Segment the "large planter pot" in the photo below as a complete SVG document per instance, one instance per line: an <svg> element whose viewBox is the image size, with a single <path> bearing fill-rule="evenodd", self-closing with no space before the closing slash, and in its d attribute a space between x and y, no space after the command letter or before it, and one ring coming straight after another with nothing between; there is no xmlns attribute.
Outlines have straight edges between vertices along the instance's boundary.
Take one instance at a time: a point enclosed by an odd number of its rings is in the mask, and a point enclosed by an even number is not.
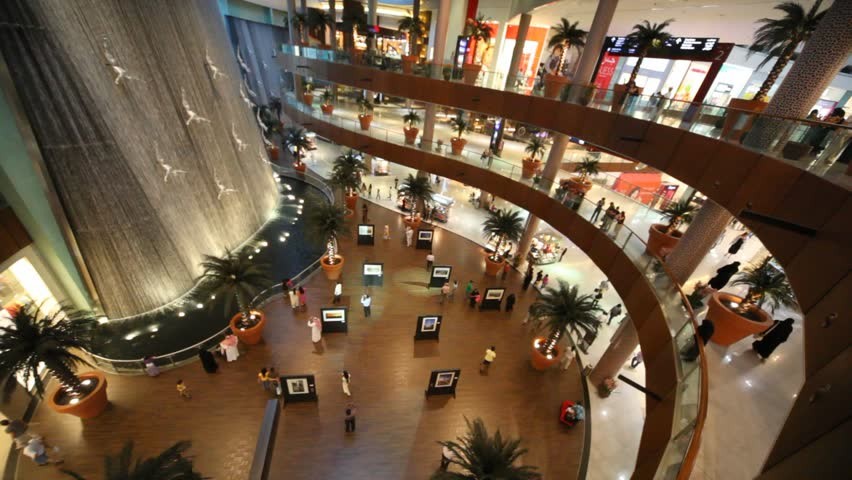
<svg viewBox="0 0 852 480"><path fill-rule="evenodd" d="M300 162L298 163L294 163L293 166L294 170L301 173L305 173L307 167L305 163L304 162Z"/></svg>
<svg viewBox="0 0 852 480"><path fill-rule="evenodd" d="M579 177L570 177L570 178L563 180L564 187L571 191L575 193L587 193L592 187L592 182L588 180L585 180Z"/></svg>
<svg viewBox="0 0 852 480"><path fill-rule="evenodd" d="M78 374L78 377L84 382L96 382L95 388L84 397L80 397L78 401L73 404L62 401L65 396L63 389L61 387L52 392L47 398L50 408L59 413L72 415L86 419L95 417L105 410L108 404L107 389L107 381L104 373L94 371Z"/></svg>
<svg viewBox="0 0 852 480"><path fill-rule="evenodd" d="M491 259L491 254L486 252L485 257L485 271L486 275L493 276L497 276L503 269L505 265L505 260L501 257L499 261L495 261Z"/></svg>
<svg viewBox="0 0 852 480"><path fill-rule="evenodd" d="M463 151L466 144L467 144L467 140L458 137L454 137L450 139L451 145L451 150L452 154L456 155L460 155Z"/></svg>
<svg viewBox="0 0 852 480"><path fill-rule="evenodd" d="M345 195L345 204L347 209L353 211L355 210L359 196L357 195Z"/></svg>
<svg viewBox="0 0 852 480"><path fill-rule="evenodd" d="M278 147L273 145L267 148L267 151L272 161L277 161L279 158L279 149Z"/></svg>
<svg viewBox="0 0 852 480"><path fill-rule="evenodd" d="M474 64L464 64L462 68L463 68L463 81L465 84L474 85L482 69L482 65Z"/></svg>
<svg viewBox="0 0 852 480"><path fill-rule="evenodd" d="M544 78L544 96L548 98L557 98L565 86L571 82L568 77L551 74L546 74Z"/></svg>
<svg viewBox="0 0 852 480"><path fill-rule="evenodd" d="M531 352L531 364L534 369L541 371L546 370L558 362L561 352L560 346L556 346L554 349L553 355L549 358L539 352L536 346L539 345L547 339L540 337L536 337L533 341Z"/></svg>
<svg viewBox="0 0 852 480"><path fill-rule="evenodd" d="M677 230L670 234L665 234L666 225L662 224L652 224L649 230L649 236L646 245L646 249L645 253L653 255L658 257L663 258L676 246L683 233Z"/></svg>
<svg viewBox="0 0 852 480"><path fill-rule="evenodd" d="M303 97L303 103L306 105L310 106L312 105L314 96L310 93L304 93L302 99Z"/></svg>
<svg viewBox="0 0 852 480"><path fill-rule="evenodd" d="M321 110L323 114L327 115L331 115L332 114L334 109L334 105L328 104L322 104L321 106Z"/></svg>
<svg viewBox="0 0 852 480"><path fill-rule="evenodd" d="M262 340L262 335L266 322L265 314L261 311L257 310L251 310L249 314L260 318L259 319L256 324L247 328L242 328L237 326L237 322L241 319L242 314L238 313L232 317L229 323L229 326L234 335L243 343L250 345L258 344Z"/></svg>
<svg viewBox="0 0 852 480"><path fill-rule="evenodd" d="M369 130L370 125L373 117L371 114L360 114L359 113L358 118L360 124L360 128L363 130Z"/></svg>
<svg viewBox="0 0 852 480"><path fill-rule="evenodd" d="M625 102L627 94L627 84L618 84L613 87L614 95L613 104L618 105L623 105ZM641 95L643 87L638 87L638 94Z"/></svg>
<svg viewBox="0 0 852 480"><path fill-rule="evenodd" d="M414 127L409 128L404 128L405 143L409 145L414 145L417 137L419 133L419 129Z"/></svg>
<svg viewBox="0 0 852 480"><path fill-rule="evenodd" d="M404 74L412 74L414 65L417 63L418 57L414 55L406 55L402 57L402 69Z"/></svg>
<svg viewBox="0 0 852 480"><path fill-rule="evenodd" d="M403 218L403 223L407 226L411 227L412 229L416 231L420 226L423 220L419 217L411 217L407 216Z"/></svg>
<svg viewBox="0 0 852 480"><path fill-rule="evenodd" d="M328 255L322 257L320 263L321 267L325 274L328 280L337 280L340 278L345 261L343 255L336 255L335 258L338 262L334 264L328 264Z"/></svg>
<svg viewBox="0 0 852 480"><path fill-rule="evenodd" d="M760 320L757 321L747 318L737 313L730 305L734 304L738 306L743 298L723 292L716 292L708 300L708 311L706 317L713 323L714 329L711 341L719 345L728 346L750 336L764 331L772 325L773 319L768 313L761 309L755 308L750 311Z"/></svg>
<svg viewBox="0 0 852 480"><path fill-rule="evenodd" d="M754 116L747 113L749 112L758 113L763 112L769 103L758 100L731 99L725 117L720 138L739 139L743 132L747 131L751 126L754 120ZM748 118L741 120L744 116L748 116Z"/></svg>
<svg viewBox="0 0 852 480"><path fill-rule="evenodd" d="M540 166L542 162L540 160L529 157L524 157L522 160L522 177L527 179L533 177Z"/></svg>

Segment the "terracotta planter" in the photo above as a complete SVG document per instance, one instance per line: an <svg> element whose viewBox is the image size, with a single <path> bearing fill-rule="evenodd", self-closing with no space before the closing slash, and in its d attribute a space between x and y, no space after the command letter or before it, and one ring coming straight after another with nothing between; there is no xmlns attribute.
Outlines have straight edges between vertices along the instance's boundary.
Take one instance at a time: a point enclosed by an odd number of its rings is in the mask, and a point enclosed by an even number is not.
<svg viewBox="0 0 852 480"><path fill-rule="evenodd" d="M279 158L279 149L278 147L273 145L273 146L267 148L267 151L271 160L276 162Z"/></svg>
<svg viewBox="0 0 852 480"><path fill-rule="evenodd" d="M402 69L404 74L412 74L414 65L416 65L419 56L411 55L402 56Z"/></svg>
<svg viewBox="0 0 852 480"><path fill-rule="evenodd" d="M97 385L94 390L74 404L61 405L56 403L61 391L61 387L53 391L47 398L50 408L59 413L73 415L84 419L93 418L97 416L106 409L108 404L107 389L107 380L103 373L94 371L77 374L82 381L96 381Z"/></svg>
<svg viewBox="0 0 852 480"><path fill-rule="evenodd" d="M649 237L646 245L646 249L645 253L657 256L663 259L676 246L683 234L683 233L677 230L670 234L665 234L666 225L662 224L653 224L649 229Z"/></svg>
<svg viewBox="0 0 852 480"><path fill-rule="evenodd" d="M574 176L564 180L561 183L569 190L576 193L587 193L592 187L592 182L588 180L584 180L579 177Z"/></svg>
<svg viewBox="0 0 852 480"><path fill-rule="evenodd" d="M358 118L360 124L360 128L363 130L369 130L370 125L373 118L374 117L370 114L362 115L364 114L360 114L359 113Z"/></svg>
<svg viewBox="0 0 852 480"><path fill-rule="evenodd" d="M334 109L334 105L328 104L322 104L321 106L321 110L323 114L327 115L331 115L332 114Z"/></svg>
<svg viewBox="0 0 852 480"><path fill-rule="evenodd" d="M359 196L357 195L345 195L345 204L347 209L350 210L354 211L356 207Z"/></svg>
<svg viewBox="0 0 852 480"><path fill-rule="evenodd" d="M325 274L328 280L337 280L340 278L345 261L343 255L336 255L335 258L338 262L334 264L328 264L327 261L328 258L327 255L322 257L320 263L321 267Z"/></svg>
<svg viewBox="0 0 852 480"><path fill-rule="evenodd" d="M546 370L558 362L560 357L561 351L559 345L554 348L552 357L548 358L540 353L536 346L546 340L544 337L537 337L533 340L533 344L531 350L531 364L534 369L541 371Z"/></svg>
<svg viewBox="0 0 852 480"><path fill-rule="evenodd" d="M412 217L407 216L403 218L403 223L407 226L411 227L411 228L416 231L420 226L422 222L422 220L420 217L416 217L412 218Z"/></svg>
<svg viewBox="0 0 852 480"><path fill-rule="evenodd" d="M472 64L464 64L462 68L463 68L463 81L465 84L474 85L482 69L482 65Z"/></svg>
<svg viewBox="0 0 852 480"><path fill-rule="evenodd" d="M314 96L310 93L304 93L303 96L303 103L306 105L310 106L312 105Z"/></svg>
<svg viewBox="0 0 852 480"><path fill-rule="evenodd" d="M237 322L241 319L242 314L238 313L232 317L229 323L229 326L234 335L243 343L250 345L258 344L262 340L262 335L266 322L265 314L261 311L257 310L251 310L249 314L259 316L259 320L254 326L243 329L237 327Z"/></svg>
<svg viewBox="0 0 852 480"><path fill-rule="evenodd" d="M293 166L294 170L301 173L305 173L307 168L305 163L304 162L300 162L298 163L294 163Z"/></svg>
<svg viewBox="0 0 852 480"><path fill-rule="evenodd" d="M529 157L524 157L522 160L522 178L528 179L533 177L538 169L539 169L542 162L540 160Z"/></svg>
<svg viewBox="0 0 852 480"><path fill-rule="evenodd" d="M571 82L568 77L551 74L546 74L544 78L544 96L548 98L558 98L563 88Z"/></svg>
<svg viewBox="0 0 852 480"><path fill-rule="evenodd" d="M409 145L414 145L417 137L419 133L419 129L415 127L405 128L404 127L405 143Z"/></svg>
<svg viewBox="0 0 852 480"><path fill-rule="evenodd" d="M738 140L742 134L750 128L754 120L754 116L749 116L740 123L741 118L747 115L747 112L759 113L764 111L768 104L767 102L757 100L731 99L728 106L729 108L726 113L720 138L726 139L728 138ZM746 112L737 111L741 110Z"/></svg>
<svg viewBox="0 0 852 480"><path fill-rule="evenodd" d="M451 153L454 155L461 155L467 142L467 140L458 137L454 137L450 139L451 145Z"/></svg>
<svg viewBox="0 0 852 480"><path fill-rule="evenodd" d="M625 103L627 92L627 84L618 84L613 87L614 94L613 103L615 105L622 105ZM643 87L638 87L638 93L641 95Z"/></svg>
<svg viewBox="0 0 852 480"><path fill-rule="evenodd" d="M724 346L728 346L752 335L765 331L774 323L770 314L756 307L752 310L762 321L755 321L742 316L733 309L729 308L732 302L738 305L742 301L742 297L722 292L718 292L711 295L708 301L708 310L706 318L711 320L714 326L714 332L711 338L711 342Z"/></svg>
<svg viewBox="0 0 852 480"><path fill-rule="evenodd" d="M486 252L485 255L485 271L486 275L492 276L496 277L503 269L505 265L505 260L501 257L499 261L495 261L490 258L490 254Z"/></svg>

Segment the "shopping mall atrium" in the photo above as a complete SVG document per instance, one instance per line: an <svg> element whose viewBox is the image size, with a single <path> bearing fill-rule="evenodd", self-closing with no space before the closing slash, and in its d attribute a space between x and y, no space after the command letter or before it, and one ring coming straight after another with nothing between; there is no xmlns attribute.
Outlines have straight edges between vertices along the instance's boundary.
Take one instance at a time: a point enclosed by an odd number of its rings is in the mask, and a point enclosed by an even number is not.
<svg viewBox="0 0 852 480"><path fill-rule="evenodd" d="M852 0L3 0L0 4L0 372L4 387L0 409L2 480L106 479L110 480L527 479L816 479L848 477L852 403L852 248Z"/></svg>

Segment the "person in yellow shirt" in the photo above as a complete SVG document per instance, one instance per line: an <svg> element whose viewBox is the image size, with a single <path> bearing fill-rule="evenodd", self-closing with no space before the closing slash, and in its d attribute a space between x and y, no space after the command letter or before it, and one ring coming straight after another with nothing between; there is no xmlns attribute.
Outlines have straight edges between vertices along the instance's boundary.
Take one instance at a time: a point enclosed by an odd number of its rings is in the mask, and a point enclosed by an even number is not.
<svg viewBox="0 0 852 480"><path fill-rule="evenodd" d="M492 346L486 350L480 369L480 373L487 372L491 364L497 356L495 346Z"/></svg>
<svg viewBox="0 0 852 480"><path fill-rule="evenodd" d="M176 384L176 388L180 396L187 399L191 399L192 398L187 386L184 384L182 379L178 379Z"/></svg>

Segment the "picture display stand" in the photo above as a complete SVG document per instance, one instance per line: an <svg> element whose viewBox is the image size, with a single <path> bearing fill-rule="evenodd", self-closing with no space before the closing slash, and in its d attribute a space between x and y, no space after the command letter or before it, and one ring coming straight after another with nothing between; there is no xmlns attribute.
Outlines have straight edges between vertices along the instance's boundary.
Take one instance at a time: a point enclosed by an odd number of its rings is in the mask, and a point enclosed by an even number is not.
<svg viewBox="0 0 852 480"><path fill-rule="evenodd" d="M345 307L331 307L329 308L322 308L321 311L322 333L348 333L348 309Z"/></svg>
<svg viewBox="0 0 852 480"><path fill-rule="evenodd" d="M418 229L416 239L416 249L423 249L432 250L432 242L434 234L434 229Z"/></svg>
<svg viewBox="0 0 852 480"><path fill-rule="evenodd" d="M315 376L310 374L304 374L302 375L288 375L279 377L281 384L283 401L284 405L290 402L316 402L318 398L316 391L316 387Z"/></svg>
<svg viewBox="0 0 852 480"><path fill-rule="evenodd" d="M500 310L503 297L505 293L505 288L487 288L480 304L480 310Z"/></svg>
<svg viewBox="0 0 852 480"><path fill-rule="evenodd" d="M362 286L383 286L383 263L367 263L365 262L362 267Z"/></svg>
<svg viewBox="0 0 852 480"><path fill-rule="evenodd" d="M439 340L439 334L442 321L442 315L427 315L425 316L418 316L416 331L414 337L415 340Z"/></svg>
<svg viewBox="0 0 852 480"><path fill-rule="evenodd" d="M429 288L438 287L438 288L443 287L444 284L450 280L453 266L433 266L431 272L429 283Z"/></svg>
<svg viewBox="0 0 852 480"><path fill-rule="evenodd" d="M460 375L460 369L446 369L444 370L433 370L431 373L429 383L425 394L427 397L433 395L446 395L451 394L455 399L456 388Z"/></svg>
<svg viewBox="0 0 852 480"><path fill-rule="evenodd" d="M375 242L375 225L371 224L359 224L357 230L357 245L368 245L373 246Z"/></svg>

